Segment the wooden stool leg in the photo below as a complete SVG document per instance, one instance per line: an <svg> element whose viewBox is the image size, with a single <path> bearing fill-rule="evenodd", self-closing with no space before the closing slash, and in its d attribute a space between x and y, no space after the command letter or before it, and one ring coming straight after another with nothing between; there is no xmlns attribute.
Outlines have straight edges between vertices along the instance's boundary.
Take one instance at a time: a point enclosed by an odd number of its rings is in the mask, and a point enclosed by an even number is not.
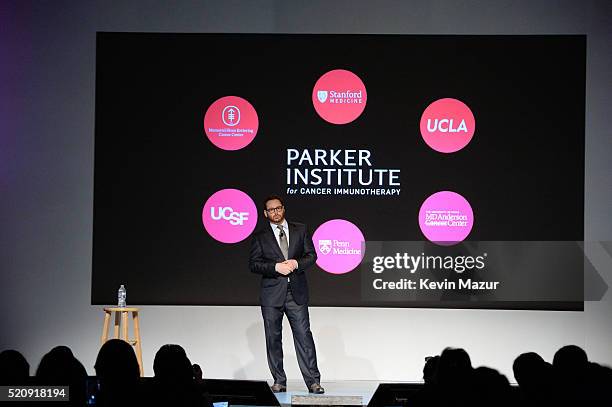
<svg viewBox="0 0 612 407"><path fill-rule="evenodd" d="M128 340L128 314L125 310L121 312L122 326L122 339L127 342Z"/></svg>
<svg viewBox="0 0 612 407"><path fill-rule="evenodd" d="M117 339L119 338L119 333L120 317L120 313L115 311L115 315L114 334L114 338Z"/></svg>
<svg viewBox="0 0 612 407"><path fill-rule="evenodd" d="M103 345L108 339L108 330L111 316L110 313L105 311L103 330L101 337L101 345Z"/></svg>
<svg viewBox="0 0 612 407"><path fill-rule="evenodd" d="M137 359L139 364L141 377L144 377L144 372L142 360L141 342L139 328L139 324L138 313L139 312L135 311L131 314L133 315L134 333L136 351Z"/></svg>

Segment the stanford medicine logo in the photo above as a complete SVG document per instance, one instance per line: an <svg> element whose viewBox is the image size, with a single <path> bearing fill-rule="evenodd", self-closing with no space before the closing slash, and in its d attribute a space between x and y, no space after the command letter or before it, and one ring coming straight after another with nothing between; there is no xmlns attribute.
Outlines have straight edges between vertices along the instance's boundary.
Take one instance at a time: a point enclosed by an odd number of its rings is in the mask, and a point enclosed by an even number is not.
<svg viewBox="0 0 612 407"><path fill-rule="evenodd" d="M358 76L347 70L338 69L327 72L319 78L314 87L312 95L312 100L314 108L321 118L332 124L346 124L351 122L358 118L364 110L367 102L367 93L364 84Z"/></svg>
<svg viewBox="0 0 612 407"><path fill-rule="evenodd" d="M420 122L420 132L425 142L434 150L443 153L451 153L456 152L464 148L471 140L475 131L475 119L473 113L467 105L457 99L447 98L443 98L431 103L425 110L422 115Z"/></svg>
<svg viewBox="0 0 612 407"><path fill-rule="evenodd" d="M451 191L442 191L433 194L424 201L419 212L419 225L422 232L428 240L439 245L448 246L461 242L468 236L473 226L474 218L472 209L468 201L461 195Z"/></svg>
<svg viewBox="0 0 612 407"><path fill-rule="evenodd" d="M326 222L319 226L313 235L313 241L318 258L316 263L320 268L329 273L334 274L342 274L350 272L360 264L364 256L365 239L359 228L351 222L341 219L335 219Z"/></svg>
<svg viewBox="0 0 612 407"><path fill-rule="evenodd" d="M257 223L257 211L254 201L245 193L236 189L223 189L213 194L206 202L202 211L202 221L205 229L211 237L220 242L225 243L234 243L239 242L247 238L253 231Z"/></svg>
<svg viewBox="0 0 612 407"><path fill-rule="evenodd" d="M224 150L238 150L243 148L250 144L256 136L258 128L258 117L256 112L252 105L244 99L236 96L226 96L215 101L207 110L204 117L204 131L210 141L216 146Z"/></svg>

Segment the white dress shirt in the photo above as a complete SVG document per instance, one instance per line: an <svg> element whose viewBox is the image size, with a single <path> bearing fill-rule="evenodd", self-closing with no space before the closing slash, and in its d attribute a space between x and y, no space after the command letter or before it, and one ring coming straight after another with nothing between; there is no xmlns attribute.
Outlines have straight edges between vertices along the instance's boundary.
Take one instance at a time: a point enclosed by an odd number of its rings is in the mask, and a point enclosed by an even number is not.
<svg viewBox="0 0 612 407"><path fill-rule="evenodd" d="M282 226L287 240L288 247L289 247L290 239L289 231L288 226L286 219L284 219L282 223L279 225L270 222L270 225L272 229L276 239L277 243L280 248L280 231L277 226ZM288 281L290 281L290 279L288 276Z"/></svg>
<svg viewBox="0 0 612 407"><path fill-rule="evenodd" d="M282 226L286 237L288 245L289 245L290 240L288 225L286 219L284 219L282 224L278 225L270 222L270 225L276 238L276 240L280 248L280 231L277 226Z"/></svg>

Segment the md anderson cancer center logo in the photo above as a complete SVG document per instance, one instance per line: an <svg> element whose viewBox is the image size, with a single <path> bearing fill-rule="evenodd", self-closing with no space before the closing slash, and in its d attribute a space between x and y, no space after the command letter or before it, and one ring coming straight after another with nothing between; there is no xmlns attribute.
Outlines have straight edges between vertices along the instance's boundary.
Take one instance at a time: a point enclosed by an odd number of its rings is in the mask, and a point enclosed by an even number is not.
<svg viewBox="0 0 612 407"><path fill-rule="evenodd" d="M312 99L313 105L319 116L328 122L334 124L346 124L351 122L358 118L364 110L367 102L367 93L364 84L358 76L348 70L336 69L328 72L321 76L313 88Z"/></svg>
<svg viewBox="0 0 612 407"><path fill-rule="evenodd" d="M334 274L342 274L350 272L360 264L364 256L365 240L363 235L359 228L351 222L341 219L335 219L326 222L319 226L313 235L313 241L318 258L316 263L320 268L329 273Z"/></svg>
<svg viewBox="0 0 612 407"><path fill-rule="evenodd" d="M457 193L450 191L441 191L433 194L424 201L419 212L419 225L422 232L429 241L441 245L452 245L462 241L470 234L474 221L473 211L470 204L464 197Z"/></svg>

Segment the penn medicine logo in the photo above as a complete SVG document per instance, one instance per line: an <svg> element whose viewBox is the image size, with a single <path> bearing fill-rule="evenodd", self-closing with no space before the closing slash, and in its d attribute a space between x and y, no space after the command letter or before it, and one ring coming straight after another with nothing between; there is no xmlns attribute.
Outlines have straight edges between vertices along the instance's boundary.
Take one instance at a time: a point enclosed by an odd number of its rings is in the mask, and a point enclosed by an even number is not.
<svg viewBox="0 0 612 407"><path fill-rule="evenodd" d="M326 255L330 253L331 252L332 242L331 240L327 239L322 239L324 240L319 240L319 250L322 254Z"/></svg>
<svg viewBox="0 0 612 407"><path fill-rule="evenodd" d="M316 263L321 269L331 274L343 274L354 270L362 261L365 249L365 240L363 235L357 226L347 220L341 219L333 219L324 223L317 228L312 237L315 248L318 255Z"/></svg>

